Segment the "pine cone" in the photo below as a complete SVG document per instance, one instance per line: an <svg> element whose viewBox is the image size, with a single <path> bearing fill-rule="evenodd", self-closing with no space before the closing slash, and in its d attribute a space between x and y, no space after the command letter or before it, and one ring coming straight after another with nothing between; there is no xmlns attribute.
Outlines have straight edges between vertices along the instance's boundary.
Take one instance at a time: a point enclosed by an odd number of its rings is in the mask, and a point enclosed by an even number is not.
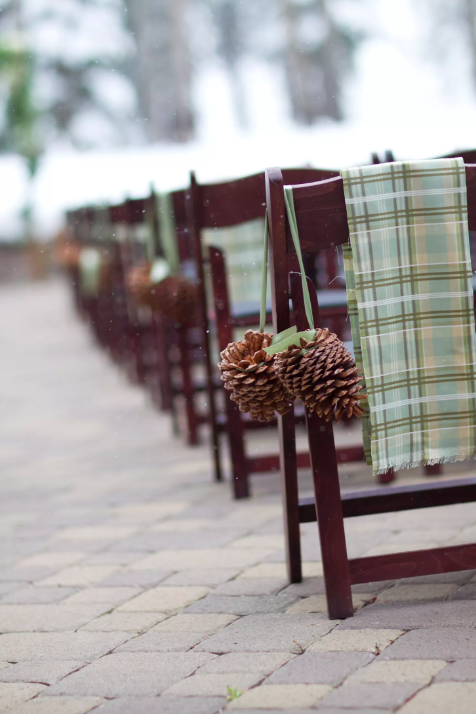
<svg viewBox="0 0 476 714"><path fill-rule="evenodd" d="M82 249L81 243L61 241L55 246L55 257L58 264L65 269L77 269L79 266L79 262Z"/></svg>
<svg viewBox="0 0 476 714"><path fill-rule="evenodd" d="M101 253L100 281L100 290L110 290L112 283L112 260L110 254L106 250L102 250Z"/></svg>
<svg viewBox="0 0 476 714"><path fill-rule="evenodd" d="M328 421L333 417L339 422L344 415L350 418L354 415L361 418L363 411L359 405L359 400L364 399L366 395L360 393L363 387L360 383L362 378L351 355L337 336L326 329L318 329L315 340L309 341L302 338L300 347L293 345L277 355L276 370L286 390L302 401L309 411Z"/></svg>
<svg viewBox="0 0 476 714"><path fill-rule="evenodd" d="M271 344L272 334L249 330L244 334L244 340L236 343L230 343L225 350L221 352L222 361L218 365L221 372L221 378L224 383L224 387L231 392L230 398L238 404L240 411L250 414L251 418L260 421L273 421L276 412L282 415L288 411L293 399L287 392L278 378L275 369L275 357L266 354L263 349Z"/></svg>
<svg viewBox="0 0 476 714"><path fill-rule="evenodd" d="M151 293L152 307L159 312L165 317L169 319L186 325L194 321L196 312L197 300L197 287L182 275L172 275L167 277L158 283L151 286Z"/></svg>
<svg viewBox="0 0 476 714"><path fill-rule="evenodd" d="M150 263L145 263L141 265L132 267L128 272L126 278L127 288L136 304L140 306L152 306L153 297L151 294L151 289L150 272L151 268Z"/></svg>

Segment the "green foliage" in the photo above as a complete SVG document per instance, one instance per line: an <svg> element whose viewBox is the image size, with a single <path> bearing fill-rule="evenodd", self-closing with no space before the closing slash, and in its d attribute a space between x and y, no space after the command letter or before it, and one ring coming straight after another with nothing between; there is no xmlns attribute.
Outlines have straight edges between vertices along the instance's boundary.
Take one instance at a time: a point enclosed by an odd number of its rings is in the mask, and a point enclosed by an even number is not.
<svg viewBox="0 0 476 714"><path fill-rule="evenodd" d="M39 115L35 107L33 99L33 59L26 49L17 47L0 44L0 77L6 85L7 93L4 130L0 137L0 149L20 153L26 160L30 175L33 176L36 172L41 151L38 139L38 123Z"/></svg>
<svg viewBox="0 0 476 714"><path fill-rule="evenodd" d="M239 691L237 688L233 688L229 685L227 688L228 693L227 696L227 701L232 701L240 697L243 693L243 691Z"/></svg>

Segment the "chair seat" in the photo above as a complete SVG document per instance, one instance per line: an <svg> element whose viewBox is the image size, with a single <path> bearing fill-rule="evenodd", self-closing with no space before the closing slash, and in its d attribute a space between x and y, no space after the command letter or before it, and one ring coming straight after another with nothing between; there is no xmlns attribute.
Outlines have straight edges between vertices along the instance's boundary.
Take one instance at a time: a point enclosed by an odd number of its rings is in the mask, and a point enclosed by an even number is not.
<svg viewBox="0 0 476 714"><path fill-rule="evenodd" d="M345 308L347 304L346 290L336 289L334 290L318 290L317 292L319 307L323 309L328 308ZM231 309L233 318L238 319L246 317L254 318L259 315L260 309L260 304L259 300L247 300L233 303ZM271 300L267 300L266 306L267 314L271 313L272 307Z"/></svg>

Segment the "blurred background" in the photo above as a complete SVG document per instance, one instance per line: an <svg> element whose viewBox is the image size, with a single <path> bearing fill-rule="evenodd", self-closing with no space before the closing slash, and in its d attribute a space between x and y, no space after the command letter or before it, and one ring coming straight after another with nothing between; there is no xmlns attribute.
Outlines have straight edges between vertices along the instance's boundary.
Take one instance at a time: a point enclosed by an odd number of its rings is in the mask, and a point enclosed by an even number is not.
<svg viewBox="0 0 476 714"><path fill-rule="evenodd" d="M369 161L370 153L392 150L397 158L429 157L476 145L476 0L246 0L0 0L0 241L25 245L46 242L59 230L64 210L87 203L112 202L148 194L151 181L160 191L186 186L189 169L195 169L201 181L217 180L259 171L270 165L295 166L306 164L330 169Z"/></svg>

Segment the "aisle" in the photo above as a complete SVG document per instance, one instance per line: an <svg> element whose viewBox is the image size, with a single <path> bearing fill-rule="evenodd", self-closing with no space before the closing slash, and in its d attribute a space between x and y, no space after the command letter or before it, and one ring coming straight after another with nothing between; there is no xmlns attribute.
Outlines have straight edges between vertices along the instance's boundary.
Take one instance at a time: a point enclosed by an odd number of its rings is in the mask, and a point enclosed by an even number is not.
<svg viewBox="0 0 476 714"><path fill-rule="evenodd" d="M171 435L169 420L152 409L141 389L129 385L93 343L85 326L73 315L64 285L53 283L0 288L0 392L3 414L0 443L0 711L12 714L84 714L94 709L103 714L213 714L223 708L275 712L393 711L411 699L402 712L472 711L476 694L476 584L464 585L475 573L462 573L401 584L383 583L363 587L355 595L357 617L340 624L326 619L316 525L303 526L304 583L286 585L278 477L266 477L250 502L231 502L229 484L212 484L208 448L187 449ZM439 510L360 519L349 523L349 547L353 556L400 549L403 541L411 548L476 540L476 507L471 504ZM228 688L242 695L227 703ZM435 679L446 683L428 685Z"/></svg>

